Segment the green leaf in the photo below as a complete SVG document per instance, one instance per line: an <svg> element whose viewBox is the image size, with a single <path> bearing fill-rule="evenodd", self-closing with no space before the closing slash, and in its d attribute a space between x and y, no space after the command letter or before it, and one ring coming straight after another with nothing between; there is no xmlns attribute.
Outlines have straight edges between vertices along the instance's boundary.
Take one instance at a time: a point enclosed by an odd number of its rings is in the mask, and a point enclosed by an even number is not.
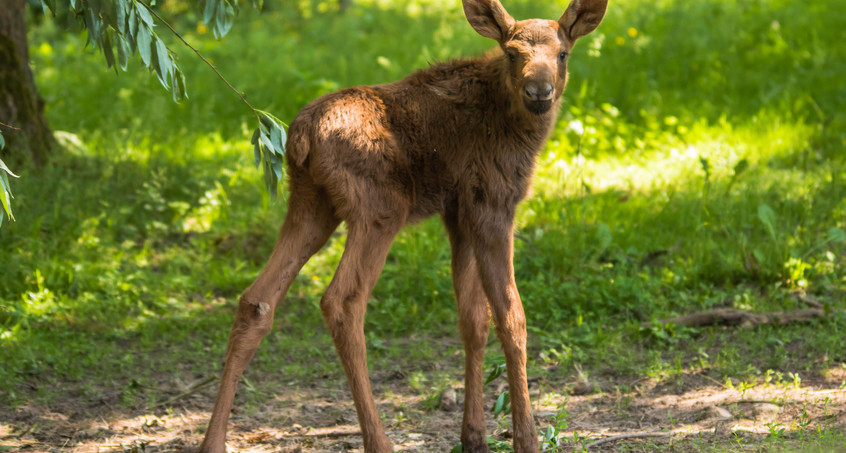
<svg viewBox="0 0 846 453"><path fill-rule="evenodd" d="M277 196L278 186L278 180L274 179L273 179L270 187L270 191L271 199L275 200Z"/></svg>
<svg viewBox="0 0 846 453"><path fill-rule="evenodd" d="M138 34L139 25L140 21L136 12L134 8L129 10L128 25L128 37L133 53L136 48L136 42Z"/></svg>
<svg viewBox="0 0 846 453"><path fill-rule="evenodd" d="M287 136L281 121L279 119L268 113L263 111L258 111L261 123L265 130L269 133L272 144L272 151L276 154L284 155L285 149L285 143Z"/></svg>
<svg viewBox="0 0 846 453"><path fill-rule="evenodd" d="M846 242L846 233L844 230L837 227L833 227L828 230L827 235L827 242Z"/></svg>
<svg viewBox="0 0 846 453"><path fill-rule="evenodd" d="M3 190L0 194L0 203L2 205L6 215L12 220L14 219L11 208L11 204L12 194L10 184L7 176L10 175L17 178L18 176L11 172L3 161L0 159L0 190ZM0 221L2 221L2 213L0 213Z"/></svg>
<svg viewBox="0 0 846 453"><path fill-rule="evenodd" d="M775 213L772 208L765 204L759 204L757 213L759 218L766 228L773 239L776 240L776 226L775 228L776 218Z"/></svg>
<svg viewBox="0 0 846 453"><path fill-rule="evenodd" d="M495 403L495 404L492 409L492 411L496 416L500 411L501 413L504 403L504 393L503 393L501 394L500 394Z"/></svg>
<svg viewBox="0 0 846 453"><path fill-rule="evenodd" d="M145 66L150 67L151 60L152 38L151 30L146 26L141 25L138 30L137 45L138 51Z"/></svg>
<svg viewBox="0 0 846 453"><path fill-rule="evenodd" d="M107 63L107 67L111 68L115 66L115 62L114 51L111 39L111 34L108 29L104 31L103 36L102 50Z"/></svg>
<svg viewBox="0 0 846 453"><path fill-rule="evenodd" d="M265 159L264 164L264 177L267 190L271 193L271 199L275 199L277 194L278 179L276 179L272 169L267 159ZM267 156L267 149L262 150Z"/></svg>
<svg viewBox="0 0 846 453"><path fill-rule="evenodd" d="M106 0L102 6L104 6L103 10L100 13L101 18L104 22L106 24L116 31L119 27L117 21L117 6L115 1L110 1Z"/></svg>
<svg viewBox="0 0 846 453"><path fill-rule="evenodd" d="M11 176L17 178L19 178L19 176L14 174L6 165L1 159L0 161L0 170L1 170ZM3 173L0 173L0 176L4 176ZM2 134L0 134L0 139L2 139Z"/></svg>
<svg viewBox="0 0 846 453"><path fill-rule="evenodd" d="M34 8L40 8L42 13L45 13L47 10L47 5L44 0L29 0L29 5Z"/></svg>
<svg viewBox="0 0 846 453"><path fill-rule="evenodd" d="M145 6L137 2L133 2L140 18L149 28L153 28L154 24L153 18L151 14Z"/></svg>
<svg viewBox="0 0 846 453"><path fill-rule="evenodd" d="M256 168L258 168L262 162L261 157L260 145L259 142L255 139L253 140L254 148L254 155L256 164Z"/></svg>
<svg viewBox="0 0 846 453"><path fill-rule="evenodd" d="M101 22L98 16L94 14L93 8L85 8L83 16L86 28L88 32L89 40L93 42L98 47L102 45L102 39Z"/></svg>
<svg viewBox="0 0 846 453"><path fill-rule="evenodd" d="M229 2L224 0L223 3L223 8L218 7L217 13L215 17L214 31L215 37L219 39L227 34L231 28L233 24L236 11L234 7Z"/></svg>
<svg viewBox="0 0 846 453"><path fill-rule="evenodd" d="M171 78L172 92L174 102L178 103L183 100L187 98L185 90L185 78L183 73L178 67L174 67Z"/></svg>
<svg viewBox="0 0 846 453"><path fill-rule="evenodd" d="M543 433L542 439L542 443L543 443L542 447L549 447L557 444L557 433L558 435L557 429L553 426L549 426Z"/></svg>
<svg viewBox="0 0 846 453"><path fill-rule="evenodd" d="M125 34L126 27L127 11L127 5L126 0L115 0L115 9L117 29L120 34Z"/></svg>
<svg viewBox="0 0 846 453"><path fill-rule="evenodd" d="M258 109L257 113L258 113L261 124L265 126L268 130L273 127L276 123L276 119L272 115L267 112Z"/></svg>
<svg viewBox="0 0 846 453"><path fill-rule="evenodd" d="M0 150L2 150L5 146L5 140L1 132L0 135ZM0 162L2 162L1 160Z"/></svg>
<svg viewBox="0 0 846 453"><path fill-rule="evenodd" d="M277 181L282 180L282 160L278 154L273 154L271 157L271 167L273 171Z"/></svg>
<svg viewBox="0 0 846 453"><path fill-rule="evenodd" d="M270 113L259 110L254 110L259 119L259 126L254 132L251 141L254 146L254 155L257 167L264 161L263 170L267 189L271 192L271 196L275 198L277 186L283 175L283 163L285 147L285 141L287 137L284 127L284 123Z"/></svg>
<svg viewBox="0 0 846 453"><path fill-rule="evenodd" d="M161 39L156 36L154 36L155 42L154 51L157 62L156 61L155 68L160 82L167 90L169 87L169 75L173 69L171 61L166 47Z"/></svg>
<svg viewBox="0 0 846 453"><path fill-rule="evenodd" d="M186 78L185 78L184 74L178 66L175 66L175 70L179 72L179 78L177 79L179 86L179 88L182 94L182 99L188 99L187 88Z"/></svg>
<svg viewBox="0 0 846 453"><path fill-rule="evenodd" d="M461 453L463 452L463 448L461 443L459 443L450 450L450 453Z"/></svg>
<svg viewBox="0 0 846 453"><path fill-rule="evenodd" d="M284 141L283 137L285 134L285 132L280 125L277 125L271 129L271 141L274 147L274 152L277 154L284 154Z"/></svg>
<svg viewBox="0 0 846 453"><path fill-rule="evenodd" d="M267 134L263 133L261 135L260 133L260 138L263 143L265 147L270 148L271 151L273 148L273 146L272 142Z"/></svg>
<svg viewBox="0 0 846 453"><path fill-rule="evenodd" d="M500 376L505 371L506 367L505 363L499 363L492 368L489 374L484 383L486 385L494 380Z"/></svg>
<svg viewBox="0 0 846 453"><path fill-rule="evenodd" d="M129 57L131 54L131 50L129 45L125 37L121 35L117 35L117 39L118 61L121 69L125 71L127 68Z"/></svg>
<svg viewBox="0 0 846 453"><path fill-rule="evenodd" d="M499 395L495 404L492 411L495 417L501 413L504 415L508 415L510 412L510 399L509 392L505 391Z"/></svg>
<svg viewBox="0 0 846 453"><path fill-rule="evenodd" d="M207 25L214 16L216 11L219 0L207 0L204 4L203 11L203 24Z"/></svg>
<svg viewBox="0 0 846 453"><path fill-rule="evenodd" d="M108 0L86 0L82 3L96 15L94 16L99 16L103 13L102 2L105 1L110 1Z"/></svg>
<svg viewBox="0 0 846 453"><path fill-rule="evenodd" d="M599 245L599 250L604 251L611 245L613 238L612 233L610 227L603 223L604 224L600 224L597 233L597 238Z"/></svg>
<svg viewBox="0 0 846 453"><path fill-rule="evenodd" d="M745 159L742 159L735 165L734 170L734 176L737 177L739 176L747 170L749 166L748 160L744 158Z"/></svg>

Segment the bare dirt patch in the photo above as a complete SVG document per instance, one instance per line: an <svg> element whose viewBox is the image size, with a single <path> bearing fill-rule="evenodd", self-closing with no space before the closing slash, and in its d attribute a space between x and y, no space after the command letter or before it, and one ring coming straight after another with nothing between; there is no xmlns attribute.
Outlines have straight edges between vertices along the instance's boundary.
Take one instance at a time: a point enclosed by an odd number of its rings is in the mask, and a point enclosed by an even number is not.
<svg viewBox="0 0 846 453"><path fill-rule="evenodd" d="M846 393L841 388L846 372L839 368L825 376L807 377L800 383L760 384L750 388L729 387L697 374L686 375L680 385L649 378L625 377L594 383L590 394L570 395L573 385L532 382L531 390L538 424L544 428L563 418L568 426L560 434L565 452L613 436L649 436L624 438L591 447L590 451L617 451L624 447L638 451L653 451L673 444L674 451L699 451L703 445L737 442L762 443L778 439L795 439L821 432L843 433L846 428ZM0 415L0 451L25 452L171 452L192 451L199 445L213 402L215 385L205 385L192 391L171 390L171 397L179 397L166 407L143 410L112 410L106 398L94 406L76 401L71 396L50 406L33 405L4 409ZM344 381L339 376L321 381L320 385L278 382L260 397L242 386L231 420L228 442L230 451L261 452L363 452L353 405ZM389 435L398 451L421 452L448 452L457 444L460 429L462 390L458 373L453 384L459 405L447 411L438 407L437 389L427 393L411 388L405 375L376 378L377 398ZM488 431L495 438L508 441L510 424L507 417L488 417ZM490 384L487 400L490 406L501 389ZM254 377L256 381L272 382L273 376ZM168 383L163 383L162 394L168 395Z"/></svg>

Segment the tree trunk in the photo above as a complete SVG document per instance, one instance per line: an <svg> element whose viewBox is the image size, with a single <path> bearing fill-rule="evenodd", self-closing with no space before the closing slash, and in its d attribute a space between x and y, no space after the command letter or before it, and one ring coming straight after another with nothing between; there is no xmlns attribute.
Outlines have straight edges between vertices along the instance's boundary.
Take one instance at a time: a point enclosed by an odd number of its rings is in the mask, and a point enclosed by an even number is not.
<svg viewBox="0 0 846 453"><path fill-rule="evenodd" d="M29 65L28 48L26 38L26 0L2 0L3 5L0 9L0 124L0 129L6 141L6 152L11 155L13 160L24 160L26 155L34 166L39 167L46 163L53 143L52 134L43 115L44 100L38 95Z"/></svg>

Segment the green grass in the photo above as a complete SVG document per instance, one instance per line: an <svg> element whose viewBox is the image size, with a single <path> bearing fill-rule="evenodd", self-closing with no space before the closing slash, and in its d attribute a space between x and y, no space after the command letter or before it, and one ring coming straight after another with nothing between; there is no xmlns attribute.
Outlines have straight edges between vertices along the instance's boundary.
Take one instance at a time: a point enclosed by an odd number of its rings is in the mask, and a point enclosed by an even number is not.
<svg viewBox="0 0 846 453"><path fill-rule="evenodd" d="M517 280L529 319L532 373L563 381L578 362L595 374L671 376L698 369L718 378L758 379L768 370L823 373L846 362L846 318L840 315L808 325L749 329L673 328L653 321L669 316L726 306L760 312L799 308L795 292L809 293L835 311L846 309L846 245L841 236L846 226L846 129L846 48L840 44L846 18L821 5L785 0L758 0L740 3L710 0L699 2L612 2L605 23L575 49L561 120L541 158L532 194L519 209L515 261ZM159 397L153 384L163 375L192 377L217 373L237 296L251 282L268 256L284 215L284 200L271 201L264 190L249 147L250 112L190 53L171 40L187 77L190 101L177 105L137 63L116 76L85 48L85 37L61 32L46 20L30 30L32 61L50 121L65 147L46 169L14 168L22 177L14 182L16 221L0 228L0 386L2 406L15 407L34 401L49 402L63 390L54 383L72 383L92 399L103 388L121 388L127 407L151 407ZM192 12L175 16L175 23L255 105L289 121L310 99L345 86L392 81L429 62L480 53L492 45L467 27L457 1L361 1L345 14L275 6L260 14L244 8L230 35L218 43L200 29ZM374 369L406 367L454 350L456 317L450 275L448 242L437 218L406 229L396 240L368 311L367 330ZM294 380L342 374L319 315L318 302L344 247L341 233L303 269L252 367L261 370L282 370ZM504 2L515 17L558 17L565 2ZM428 338L451 338L450 346L428 345ZM23 383L33 379L43 383L34 390Z"/></svg>

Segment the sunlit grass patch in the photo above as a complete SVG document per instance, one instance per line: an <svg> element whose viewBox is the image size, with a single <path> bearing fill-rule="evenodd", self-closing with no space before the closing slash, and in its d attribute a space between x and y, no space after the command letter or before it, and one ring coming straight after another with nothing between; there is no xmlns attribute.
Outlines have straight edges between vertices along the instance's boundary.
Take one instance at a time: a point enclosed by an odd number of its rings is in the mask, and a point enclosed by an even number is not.
<svg viewBox="0 0 846 453"><path fill-rule="evenodd" d="M783 124L781 118L770 115L761 115L769 118L760 120L756 117L750 124L731 125L724 117L714 126L702 121L684 126L684 133L660 127L656 134L631 125L627 128L615 127L587 127L579 120L562 121L559 131L563 132L551 141L541 159L534 185L538 197L577 196L584 194L586 190L598 192L612 190L647 192L659 190L704 187L711 184L723 185L727 190L742 179L750 168L755 171L757 166L777 166L781 160L790 158L793 154L810 152L810 143L818 136L816 127L803 124ZM653 138L647 142L642 139L645 134ZM618 118L613 121L625 123L625 118Z"/></svg>

